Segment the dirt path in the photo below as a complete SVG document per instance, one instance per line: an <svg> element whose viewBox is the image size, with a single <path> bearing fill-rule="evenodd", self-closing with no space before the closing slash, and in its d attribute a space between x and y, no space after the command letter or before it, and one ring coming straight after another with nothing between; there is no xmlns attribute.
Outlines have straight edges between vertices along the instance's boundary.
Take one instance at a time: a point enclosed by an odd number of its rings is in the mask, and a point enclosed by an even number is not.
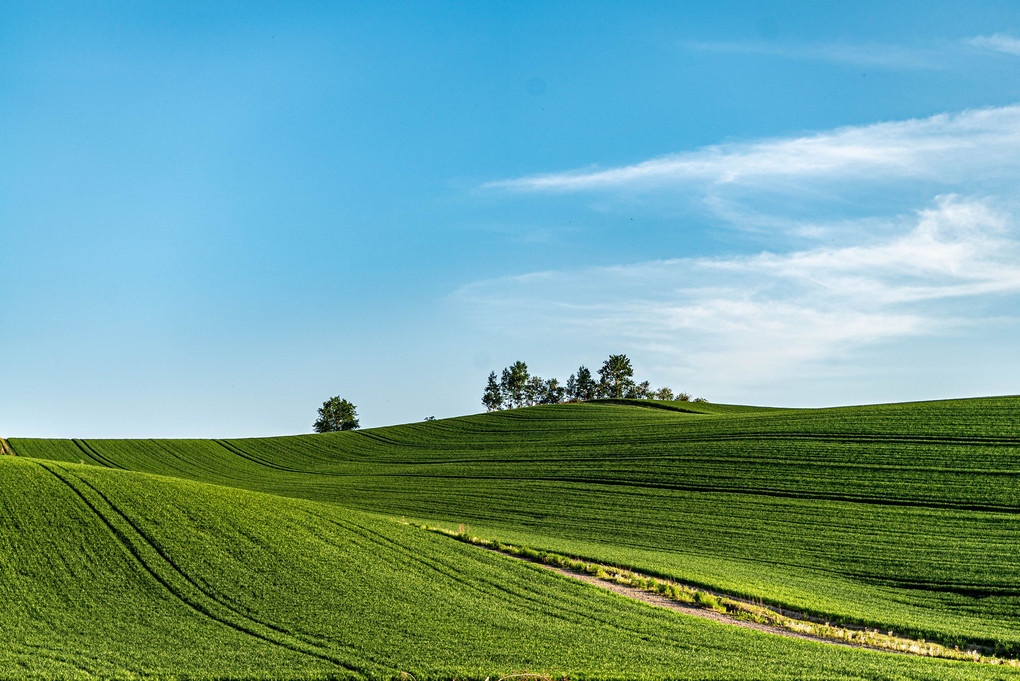
<svg viewBox="0 0 1020 681"><path fill-rule="evenodd" d="M800 633L774 626L740 619L716 611L679 602L657 593L601 579L595 576L541 563L510 553L489 548L493 552L532 564L571 579L587 583L653 606L665 608L688 615L721 623L789 637L826 643L836 645L904 654L900 651L892 651L885 648L870 646Z"/></svg>
<svg viewBox="0 0 1020 681"><path fill-rule="evenodd" d="M914 639L868 627L844 623L832 624L828 621L766 604L643 574L629 569L611 566L527 547L511 545L470 535L463 523L458 531L424 525L418 527L512 558L528 562L571 579L584 582L650 605L717 622L783 636L834 645L885 652L1016 667L1020 667L1020 659L999 657L977 645L966 646L963 650L936 642Z"/></svg>
<svg viewBox="0 0 1020 681"><path fill-rule="evenodd" d="M560 556L554 564L502 549L485 540L441 530L448 535L511 558L528 562L571 579L584 582L650 605L721 623L788 637L847 647L867 649L886 653L915 655L1020 667L1020 660L983 655L975 650L960 651L935 643L916 640L859 627L831 626L826 622L780 609L770 609L762 605L705 590L700 593L710 594L721 607L717 609L698 604L676 599L660 592L662 582L634 572L594 563L584 563L585 571L566 569ZM758 612L749 619L736 614L745 610L749 613ZM690 594L692 587L682 587ZM632 583L635 576L641 584ZM650 583L656 583L654 588L648 588Z"/></svg>
<svg viewBox="0 0 1020 681"><path fill-rule="evenodd" d="M14 453L12 449L6 439L0 438L0 455L7 455L14 456Z"/></svg>
<svg viewBox="0 0 1020 681"><path fill-rule="evenodd" d="M899 651L836 640L794 632L782 628L735 618L719 612L678 602L659 594L632 587L609 582L596 577L538 563L532 563L558 574L602 588L632 599L640 601L656 607L662 607L696 617L730 625L762 631L787 637L803 639L848 647L861 648L899 654L906 654ZM506 555L523 560L519 557L504 553Z"/></svg>

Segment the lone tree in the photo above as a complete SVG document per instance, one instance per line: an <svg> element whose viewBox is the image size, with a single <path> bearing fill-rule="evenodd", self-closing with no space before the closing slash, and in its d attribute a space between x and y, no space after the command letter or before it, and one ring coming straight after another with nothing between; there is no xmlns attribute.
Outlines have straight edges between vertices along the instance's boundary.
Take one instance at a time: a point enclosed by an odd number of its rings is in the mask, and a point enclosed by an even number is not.
<svg viewBox="0 0 1020 681"><path fill-rule="evenodd" d="M355 405L347 400L335 395L324 402L322 406L318 411L318 418L313 427L316 433L344 431L360 428Z"/></svg>
<svg viewBox="0 0 1020 681"><path fill-rule="evenodd" d="M599 371L600 379L599 390L602 396L610 398L620 398L625 397L636 387L633 380L633 370L630 360L626 355L610 355Z"/></svg>

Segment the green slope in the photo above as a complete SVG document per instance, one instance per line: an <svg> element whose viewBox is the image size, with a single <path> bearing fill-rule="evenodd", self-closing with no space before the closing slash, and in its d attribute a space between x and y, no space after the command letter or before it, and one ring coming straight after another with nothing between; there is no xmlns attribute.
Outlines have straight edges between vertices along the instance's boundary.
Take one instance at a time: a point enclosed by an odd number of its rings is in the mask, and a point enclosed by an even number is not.
<svg viewBox="0 0 1020 681"><path fill-rule="evenodd" d="M1020 649L1020 587L1015 579L1020 561L1020 399L994 398L820 410L771 410L682 403L674 406L700 408L703 414L643 407L640 403L561 405L340 434L224 441L10 440L17 455L118 467L170 475L438 523L470 523L474 533L636 568L842 620L854 621L944 641L979 642L1015 653Z"/></svg>
<svg viewBox="0 0 1020 681"><path fill-rule="evenodd" d="M385 519L334 506L143 474L89 466L8 458L0 460L0 596L5 608L0 624L0 675L5 679L163 678L250 679L399 678L404 671L418 678L482 678L532 670L591 678L1003 678L1001 669L839 648L766 635L657 610L546 572L539 568Z"/></svg>

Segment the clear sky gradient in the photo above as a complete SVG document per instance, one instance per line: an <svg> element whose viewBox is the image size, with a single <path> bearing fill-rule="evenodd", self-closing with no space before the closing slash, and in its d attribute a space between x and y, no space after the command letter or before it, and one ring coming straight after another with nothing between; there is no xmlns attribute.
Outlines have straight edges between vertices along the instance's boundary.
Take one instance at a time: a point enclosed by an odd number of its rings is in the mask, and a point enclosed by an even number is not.
<svg viewBox="0 0 1020 681"><path fill-rule="evenodd" d="M337 393L357 404L364 427L478 412L486 375L522 358L536 374L564 379L582 363L595 370L609 353L629 354L639 377L718 402L813 406L1020 393L1020 11L1014 2L925 2L914 3L377 3L331 2L1 3L0 28L0 435L12 437L227 437L309 432L321 401Z"/></svg>

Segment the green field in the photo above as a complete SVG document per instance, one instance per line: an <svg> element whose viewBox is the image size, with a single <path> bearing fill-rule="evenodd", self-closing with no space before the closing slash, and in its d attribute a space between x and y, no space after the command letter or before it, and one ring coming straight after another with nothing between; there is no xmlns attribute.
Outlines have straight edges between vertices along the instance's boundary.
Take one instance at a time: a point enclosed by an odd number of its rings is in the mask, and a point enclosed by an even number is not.
<svg viewBox="0 0 1020 681"><path fill-rule="evenodd" d="M400 517L451 527L468 523L473 534L624 566L821 616L954 644L979 644L1011 657L1020 651L1020 398L983 399L816 410L773 410L686 403L602 403L547 406L337 434L230 440L8 440L15 456L0 456L0 596L7 609L0 623L1 678L342 678L348 676L483 679L527 670L590 678L1019 678L1015 669L870 652L785 639L653 609L501 556L396 522Z"/></svg>

